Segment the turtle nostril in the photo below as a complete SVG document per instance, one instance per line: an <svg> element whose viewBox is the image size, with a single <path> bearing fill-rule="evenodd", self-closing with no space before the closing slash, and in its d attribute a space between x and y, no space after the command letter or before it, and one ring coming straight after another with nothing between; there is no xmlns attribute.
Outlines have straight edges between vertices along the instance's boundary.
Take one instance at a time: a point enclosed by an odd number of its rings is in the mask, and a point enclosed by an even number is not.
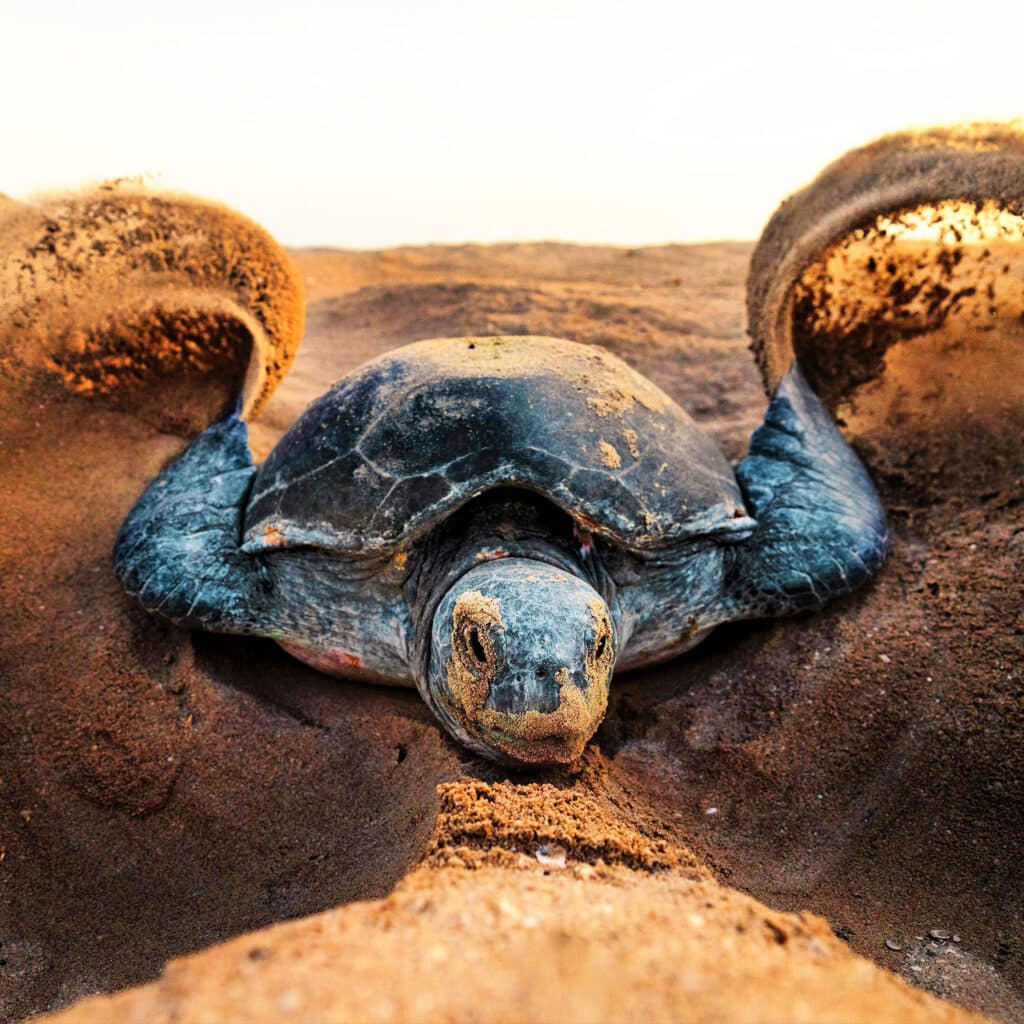
<svg viewBox="0 0 1024 1024"><path fill-rule="evenodd" d="M481 642L478 630L476 626L470 626L466 633L468 644L473 655L481 665L487 664L487 654Z"/></svg>
<svg viewBox="0 0 1024 1024"><path fill-rule="evenodd" d="M535 675L536 679L541 680L545 679L547 676L547 672L545 668L540 666L535 669Z"/></svg>

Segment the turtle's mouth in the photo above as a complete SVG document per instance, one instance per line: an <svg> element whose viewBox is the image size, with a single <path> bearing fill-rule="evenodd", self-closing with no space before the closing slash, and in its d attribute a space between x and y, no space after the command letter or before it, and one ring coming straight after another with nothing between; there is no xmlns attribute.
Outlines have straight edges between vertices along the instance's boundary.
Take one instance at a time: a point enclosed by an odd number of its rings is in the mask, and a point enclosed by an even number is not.
<svg viewBox="0 0 1024 1024"><path fill-rule="evenodd" d="M605 691L599 713L586 715L592 720L596 718L590 731L577 732L566 726L576 725L571 716L559 711L548 714L532 711L520 716L509 716L500 724L480 723L479 731L493 759L495 750L509 763L522 766L537 766L555 764L569 764L579 758L604 715L607 703L607 692Z"/></svg>
<svg viewBox="0 0 1024 1024"><path fill-rule="evenodd" d="M490 760L510 768L526 769L557 765L570 765L582 755L591 736L565 736L556 728L528 719L524 721L510 721L503 724L474 723L472 730L463 726L450 727L450 732L464 746ZM543 717L537 712L527 714ZM531 737L523 732L533 732Z"/></svg>

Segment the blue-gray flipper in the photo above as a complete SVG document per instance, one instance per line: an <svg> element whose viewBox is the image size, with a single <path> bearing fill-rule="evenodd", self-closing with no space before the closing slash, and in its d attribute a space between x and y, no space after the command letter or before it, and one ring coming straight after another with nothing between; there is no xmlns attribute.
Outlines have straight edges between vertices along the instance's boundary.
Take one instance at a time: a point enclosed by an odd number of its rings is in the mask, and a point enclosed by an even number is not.
<svg viewBox="0 0 1024 1024"><path fill-rule="evenodd" d="M239 544L243 511L255 470L247 442L247 427L236 412L206 430L156 478L139 499L121 527L114 549L114 568L123 587L147 609L186 626L231 633L266 633L268 596L273 584L259 557L242 553Z"/></svg>
<svg viewBox="0 0 1024 1024"><path fill-rule="evenodd" d="M759 525L745 541L725 549L724 605L722 619L774 616L818 608L832 598L852 591L879 570L889 549L889 539L884 510L867 472L795 364L779 385L764 422L753 435L748 455L735 470L750 513Z"/></svg>

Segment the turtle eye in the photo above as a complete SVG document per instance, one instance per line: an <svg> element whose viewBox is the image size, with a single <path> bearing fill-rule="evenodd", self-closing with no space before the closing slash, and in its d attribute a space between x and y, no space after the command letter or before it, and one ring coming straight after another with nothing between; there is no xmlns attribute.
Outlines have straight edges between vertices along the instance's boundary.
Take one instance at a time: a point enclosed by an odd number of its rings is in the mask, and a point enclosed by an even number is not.
<svg viewBox="0 0 1024 1024"><path fill-rule="evenodd" d="M604 653L607 645L607 633L602 633L599 638L595 648L595 659L600 660Z"/></svg>
<svg viewBox="0 0 1024 1024"><path fill-rule="evenodd" d="M466 649L470 652L474 660L480 668L486 667L488 660L487 653L480 636L478 626L471 624L465 628L463 635Z"/></svg>

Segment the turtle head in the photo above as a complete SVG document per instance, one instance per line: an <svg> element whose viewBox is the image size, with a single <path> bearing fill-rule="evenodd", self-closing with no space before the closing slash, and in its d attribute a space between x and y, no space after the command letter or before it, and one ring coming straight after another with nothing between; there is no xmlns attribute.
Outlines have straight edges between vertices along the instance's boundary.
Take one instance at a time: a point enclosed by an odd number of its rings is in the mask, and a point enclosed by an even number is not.
<svg viewBox="0 0 1024 1024"><path fill-rule="evenodd" d="M429 662L421 687L428 702L456 738L471 748L506 764L529 765L569 763L578 757L604 717L615 656L614 629L607 604L589 584L566 571L532 559L507 558L477 566L457 580L442 599L434 615Z"/></svg>

